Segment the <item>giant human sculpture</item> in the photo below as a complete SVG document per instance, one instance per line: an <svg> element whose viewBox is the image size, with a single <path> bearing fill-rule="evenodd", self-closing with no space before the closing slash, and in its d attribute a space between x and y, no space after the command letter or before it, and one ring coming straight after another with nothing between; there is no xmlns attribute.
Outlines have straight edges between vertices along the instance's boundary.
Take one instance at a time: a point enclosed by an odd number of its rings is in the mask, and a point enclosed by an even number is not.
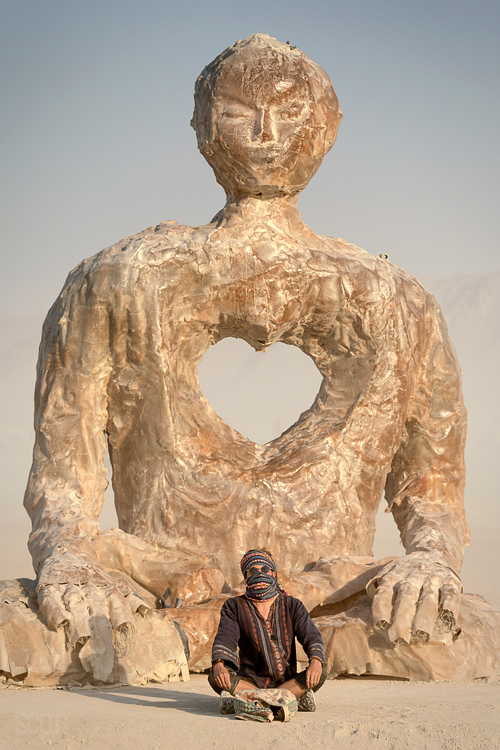
<svg viewBox="0 0 500 750"><path fill-rule="evenodd" d="M128 660L120 679L149 679L156 668L143 654L148 637L177 639L174 621L189 635L192 669L209 667L209 648L224 597L239 584L238 560L246 549L264 546L274 551L286 589L305 600L325 638L330 675L367 673L420 678L474 678L491 672L499 658L499 616L480 597L463 596L459 574L468 534L463 506L466 413L462 402L459 367L437 303L415 278L388 262L337 238L319 236L302 222L296 201L333 145L342 114L328 75L298 49L258 33L226 50L204 70L196 82L194 123L199 147L227 194L227 203L209 224L191 228L167 220L97 254L74 269L47 317L40 347L35 407L36 445L24 503L34 523L29 543L37 576L36 598L28 583L4 583L3 621L32 633L24 670L18 666L18 678L32 684L66 680L78 673L97 680L116 680L123 660ZM313 359L324 380L311 409L279 437L264 446L253 443L220 420L200 390L197 367L208 348L225 337L240 337L259 352L279 341L299 348ZM372 557L375 518L384 490L407 554L378 564ZM112 480L120 529L99 532L98 520L107 483L104 458L108 447L113 470ZM155 602L169 590L171 610L155 611ZM0 666L7 674L13 627Z"/></svg>

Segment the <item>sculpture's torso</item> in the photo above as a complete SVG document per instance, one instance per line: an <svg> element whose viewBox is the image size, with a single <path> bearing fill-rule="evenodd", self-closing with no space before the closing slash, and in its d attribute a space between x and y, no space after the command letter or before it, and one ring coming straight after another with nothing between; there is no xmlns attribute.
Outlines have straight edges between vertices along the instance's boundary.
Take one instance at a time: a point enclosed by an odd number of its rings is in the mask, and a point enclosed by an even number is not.
<svg viewBox="0 0 500 750"><path fill-rule="evenodd" d="M406 436L405 424L422 370L422 353L428 335L426 319L434 320L428 296L417 281L386 262L340 240L315 236L310 230L285 231L273 223L261 221L190 228L167 222L105 250L76 267L47 317L42 338L36 408L39 430L26 497L27 508L56 499L59 508L81 509L89 534L94 534L106 482L103 462L106 433L113 467L113 485L120 528L169 551L169 556L217 564L231 584L236 582L238 559L247 548L262 546L279 550L279 566L293 573L321 557L372 554L375 516L395 454ZM197 366L210 345L227 336L239 336L259 350L279 341L299 347L314 360L324 380L312 407L281 436L264 446L256 445L225 424L201 394ZM67 515L47 515L32 537L39 550L45 549L37 540L49 542ZM399 466L398 487L404 484L416 465L430 466L427 451L440 451L439 435L444 427L428 425L438 440L408 467ZM82 533L76 524L71 538ZM440 481L439 468L431 481Z"/></svg>
<svg viewBox="0 0 500 750"><path fill-rule="evenodd" d="M422 316L425 294L417 282L385 262L341 241L314 236L294 237L267 226L216 230L215 225L191 229L168 222L99 254L76 270L76 280L107 308L109 334L109 376L107 380L107 431L113 466L113 484L120 527L149 541L193 555L211 554L228 574L244 549L261 545L280 549L280 565L295 571L321 556L371 553L375 515L406 416L423 335ZM297 346L313 358L325 380L311 409L279 438L264 446L256 445L225 424L211 408L200 390L197 367L208 347L225 336L240 336L259 349L278 341Z"/></svg>

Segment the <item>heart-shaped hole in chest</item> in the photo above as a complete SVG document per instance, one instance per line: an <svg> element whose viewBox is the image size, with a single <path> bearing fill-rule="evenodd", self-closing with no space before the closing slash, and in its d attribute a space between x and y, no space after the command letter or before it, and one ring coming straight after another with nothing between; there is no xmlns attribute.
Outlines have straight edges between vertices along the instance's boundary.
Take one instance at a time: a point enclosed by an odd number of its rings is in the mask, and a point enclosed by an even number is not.
<svg viewBox="0 0 500 750"><path fill-rule="evenodd" d="M310 408L321 386L322 377L311 358L296 347L277 342L264 352L257 352L241 339L225 338L207 351L199 365L198 372L201 389L214 410L227 424L255 443L263 445L278 437L299 418L300 414Z"/></svg>

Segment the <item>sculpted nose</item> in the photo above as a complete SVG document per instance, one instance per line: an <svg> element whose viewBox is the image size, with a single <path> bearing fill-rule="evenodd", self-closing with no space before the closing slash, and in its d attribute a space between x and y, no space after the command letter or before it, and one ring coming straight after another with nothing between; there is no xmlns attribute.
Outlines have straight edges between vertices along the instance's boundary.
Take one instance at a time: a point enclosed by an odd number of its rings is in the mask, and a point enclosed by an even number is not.
<svg viewBox="0 0 500 750"><path fill-rule="evenodd" d="M272 117L269 111L270 110L262 109L257 111L255 122L253 138L255 140L259 140L262 142L267 142L276 140Z"/></svg>

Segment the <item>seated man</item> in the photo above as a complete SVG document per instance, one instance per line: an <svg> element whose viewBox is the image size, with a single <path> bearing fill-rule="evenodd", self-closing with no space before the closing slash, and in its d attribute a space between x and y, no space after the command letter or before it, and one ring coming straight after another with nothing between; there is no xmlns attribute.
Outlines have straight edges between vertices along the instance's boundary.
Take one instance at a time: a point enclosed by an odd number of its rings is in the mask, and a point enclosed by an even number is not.
<svg viewBox="0 0 500 750"><path fill-rule="evenodd" d="M240 564L247 588L243 595L227 599L222 608L219 628L212 647L212 668L209 675L209 682L215 691L222 695L221 713L233 713L232 701L224 690L232 695L245 690L281 687L289 690L298 700L299 711L314 711L316 707L314 694L324 683L326 676L324 667L325 651L322 638L304 606L299 600L285 593L278 583L276 563L267 549L249 550L243 557ZM299 640L309 659L309 667L298 674L296 664L295 636Z"/></svg>

